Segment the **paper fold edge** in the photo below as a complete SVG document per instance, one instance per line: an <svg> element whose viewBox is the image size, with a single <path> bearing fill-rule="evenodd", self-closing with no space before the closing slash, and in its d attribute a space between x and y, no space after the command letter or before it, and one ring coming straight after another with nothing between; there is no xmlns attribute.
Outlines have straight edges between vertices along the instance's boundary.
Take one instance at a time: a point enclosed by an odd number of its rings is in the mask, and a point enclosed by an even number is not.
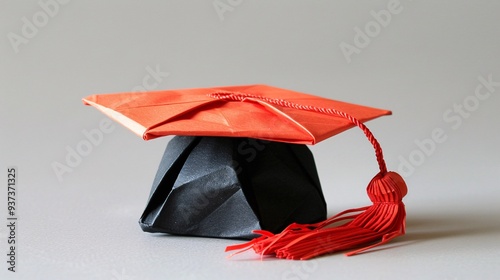
<svg viewBox="0 0 500 280"><path fill-rule="evenodd" d="M118 112L98 104L95 102L88 100L90 99L83 98L82 101L87 105L93 106L97 109L117 122L121 124L145 140L148 140L145 135L147 128L137 122L122 114Z"/></svg>

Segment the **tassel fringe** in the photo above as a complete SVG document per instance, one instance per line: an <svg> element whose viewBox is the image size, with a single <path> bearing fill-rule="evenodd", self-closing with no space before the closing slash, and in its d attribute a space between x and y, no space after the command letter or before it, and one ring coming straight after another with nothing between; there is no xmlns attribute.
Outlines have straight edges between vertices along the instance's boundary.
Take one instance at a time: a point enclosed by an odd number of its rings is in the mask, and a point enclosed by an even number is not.
<svg viewBox="0 0 500 280"><path fill-rule="evenodd" d="M375 176L366 189L373 205L344 211L320 223L312 224L292 224L277 235L266 231L254 231L262 236L244 244L228 246L225 251L240 250L230 256L251 249L261 255L274 255L279 258L298 260L306 260L320 255L358 248L345 254L351 256L384 244L405 233L405 209L402 199L407 194L407 187L400 175L393 172L389 172ZM347 220L345 224L335 226L331 225Z"/></svg>

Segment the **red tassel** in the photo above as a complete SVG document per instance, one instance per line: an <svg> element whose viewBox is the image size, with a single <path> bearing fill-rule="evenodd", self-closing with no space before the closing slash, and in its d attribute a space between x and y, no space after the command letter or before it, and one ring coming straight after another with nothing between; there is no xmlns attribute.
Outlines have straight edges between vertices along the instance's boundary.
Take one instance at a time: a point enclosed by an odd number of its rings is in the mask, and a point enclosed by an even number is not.
<svg viewBox="0 0 500 280"><path fill-rule="evenodd" d="M384 244L396 237L405 234L405 220L406 216L405 209L402 199L407 193L407 187L402 177L394 172L388 172L385 163L380 145L369 129L360 121L346 113L330 108L322 108L298 104L284 100L231 92L220 92L209 95L214 98L239 101L244 101L246 97L257 98L279 106L323 113L344 118L360 128L374 147L376 156L380 171L369 183L367 189L368 195L373 205L365 207L347 210L332 217L323 222L308 225L292 224L277 235L266 231L253 231L262 236L244 244L228 246L225 251L240 250L233 255L252 248L257 253L263 255L274 255L279 258L299 260L306 260L320 255L339 251L352 250L345 255L350 256ZM333 225L347 220L343 225Z"/></svg>
<svg viewBox="0 0 500 280"><path fill-rule="evenodd" d="M274 255L279 258L299 260L306 260L320 255L357 248L356 250L349 252L345 255L351 256L386 243L392 239L405 233L405 209L402 199L407 194L407 187L400 175L394 172L388 172L384 174L380 173L372 179L367 188L368 195L373 203L372 206L348 210L338 214L323 222L309 225L292 224L280 233L275 235L267 233L247 243L234 246L227 247L225 251L253 248L256 253L263 255ZM342 220L351 220L344 224L332 227L327 227Z"/></svg>

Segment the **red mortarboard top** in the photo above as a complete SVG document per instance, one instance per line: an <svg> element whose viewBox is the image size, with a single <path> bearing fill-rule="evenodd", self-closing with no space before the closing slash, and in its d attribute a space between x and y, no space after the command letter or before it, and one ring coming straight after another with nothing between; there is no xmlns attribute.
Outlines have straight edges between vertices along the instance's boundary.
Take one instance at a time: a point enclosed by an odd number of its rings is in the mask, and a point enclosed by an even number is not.
<svg viewBox="0 0 500 280"><path fill-rule="evenodd" d="M382 244L405 233L405 209L402 199L407 194L407 187L401 176L394 172L387 171L381 148L378 142L363 122L385 115L390 115L390 111L341 102L283 89L261 85L206 88L159 91L140 93L126 93L89 96L84 99L84 103L95 107L147 140L167 135L208 136L244 137L299 144L314 144L357 125L364 133L374 148L380 171L368 184L367 191L372 205L344 211L324 221L313 224L292 224L277 234L264 230L253 231L261 236L246 243L227 247L226 250L240 250L236 253L252 248L256 253L290 259L307 259L323 254L346 250L353 250L346 255L353 255ZM338 225L338 221L344 221L344 224Z"/></svg>
<svg viewBox="0 0 500 280"><path fill-rule="evenodd" d="M147 140L167 135L210 136L245 137L299 144L314 144L355 126L348 120L321 113L286 107L270 103L267 99L284 100L304 106L331 108L346 113L363 122L385 115L391 115L390 111L337 101L284 89L263 85L248 85L207 88L172 90L156 91L140 93L121 93L115 94L93 95L83 99L85 104L93 106ZM234 94L240 97L242 102L223 100L229 94Z"/></svg>

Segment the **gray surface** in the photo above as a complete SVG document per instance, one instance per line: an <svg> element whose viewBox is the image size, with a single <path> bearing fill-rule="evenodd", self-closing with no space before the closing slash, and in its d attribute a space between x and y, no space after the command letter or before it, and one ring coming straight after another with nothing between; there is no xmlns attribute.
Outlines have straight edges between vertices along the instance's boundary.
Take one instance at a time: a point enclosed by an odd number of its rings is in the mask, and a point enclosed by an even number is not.
<svg viewBox="0 0 500 280"><path fill-rule="evenodd" d="M6 166L16 165L19 169L18 210L18 273L8 273L6 262L6 226L0 226L0 279L96 279L208 279L212 278L263 279L371 278L381 279L494 279L500 273L499 132L500 85L492 87L493 92L482 100L473 97L481 75L500 82L500 5L498 1L401 1L398 14L392 14L390 22L348 61L339 47L342 42L353 44L356 26L362 28L374 20L370 12L387 9L387 1L231 1L235 6L219 18L212 1L68 1L48 21L15 49L8 38L14 33L22 37L23 19L43 21L42 9L37 1L1 1L0 17L1 51L0 76L0 159L2 190L6 188ZM267 259L261 261L250 253L227 260L223 248L235 242L226 240L158 236L142 233L137 223L146 201L151 183L168 138L145 142L120 126L114 124L87 155L59 180L52 166L55 162L64 163L69 148L74 148L86 139L83 131L97 129L104 118L97 110L82 106L79 99L90 94L136 90L144 81L150 89L178 88L263 83L341 100L394 110L394 115L370 122L369 126L382 143L389 167L398 170L403 158L419 160L417 142L429 137L435 129L441 129L447 139L417 162L413 171L404 173L411 192L405 200L408 212L408 234L387 246L391 248L349 258L337 254L306 262ZM377 169L371 148L360 132L352 130L313 147L330 213L368 203L363 188ZM0 193L0 216L6 217L6 191ZM461 116L451 110L465 101L470 111ZM146 77L157 67L164 73L153 79Z"/></svg>

